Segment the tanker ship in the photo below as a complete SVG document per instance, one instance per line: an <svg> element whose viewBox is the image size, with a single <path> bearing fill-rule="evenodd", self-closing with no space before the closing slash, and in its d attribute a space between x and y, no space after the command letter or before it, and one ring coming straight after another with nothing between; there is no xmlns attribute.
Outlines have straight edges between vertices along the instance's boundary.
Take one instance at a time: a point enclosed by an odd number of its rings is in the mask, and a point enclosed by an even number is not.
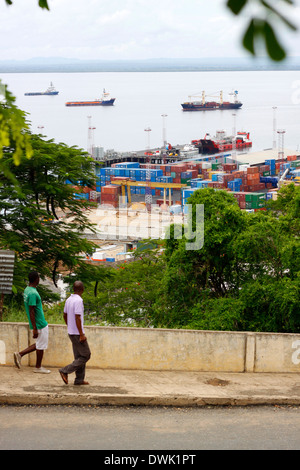
<svg viewBox="0 0 300 470"><path fill-rule="evenodd" d="M223 93L221 90L219 95L220 99L220 102L214 101L206 101L205 91L202 92L202 97L201 101L193 101L192 98L199 97L199 95L189 96L190 100L181 104L183 111L198 111L215 110L238 109L242 107L242 104L237 98L238 91L235 91L229 94L234 96L233 101L223 101Z"/></svg>
<svg viewBox="0 0 300 470"><path fill-rule="evenodd" d="M65 105L70 107L81 106L110 106L114 105L115 99L116 98L110 98L110 94L104 90L103 91L102 98L91 101L76 101L66 102Z"/></svg>

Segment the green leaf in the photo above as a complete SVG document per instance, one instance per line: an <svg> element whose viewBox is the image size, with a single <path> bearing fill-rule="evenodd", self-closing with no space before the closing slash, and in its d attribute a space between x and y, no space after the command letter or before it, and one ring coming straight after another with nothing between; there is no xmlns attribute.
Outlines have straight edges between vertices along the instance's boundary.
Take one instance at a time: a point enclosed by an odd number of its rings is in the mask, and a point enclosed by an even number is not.
<svg viewBox="0 0 300 470"><path fill-rule="evenodd" d="M48 1L46 0L39 0L38 3L40 8L50 10L48 5ZM5 0L6 4L8 5L12 5L13 3L13 1L11 0Z"/></svg>
<svg viewBox="0 0 300 470"><path fill-rule="evenodd" d="M250 22L248 27L244 35L243 40L243 44L244 48L248 50L251 54L255 55L254 41L255 33L255 21L253 18Z"/></svg>
<svg viewBox="0 0 300 470"><path fill-rule="evenodd" d="M44 9L50 10L48 5L47 0L39 0L39 6Z"/></svg>
<svg viewBox="0 0 300 470"><path fill-rule="evenodd" d="M272 60L276 61L280 61L286 58L286 54L283 48L279 42L273 29L271 25L267 22L265 22L264 27L264 31L266 46L268 54Z"/></svg>
<svg viewBox="0 0 300 470"><path fill-rule="evenodd" d="M227 5L231 10L234 14L238 15L243 8L244 8L248 1L249 0L228 0L227 3Z"/></svg>
<svg viewBox="0 0 300 470"><path fill-rule="evenodd" d="M12 287L12 292L15 294L19 293L18 292L17 288L14 284Z"/></svg>

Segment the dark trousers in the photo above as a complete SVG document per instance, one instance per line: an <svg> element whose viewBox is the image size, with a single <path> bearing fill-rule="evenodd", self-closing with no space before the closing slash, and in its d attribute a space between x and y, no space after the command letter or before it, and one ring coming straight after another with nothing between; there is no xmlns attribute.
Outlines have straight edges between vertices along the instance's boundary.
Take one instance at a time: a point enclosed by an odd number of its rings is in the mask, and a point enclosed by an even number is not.
<svg viewBox="0 0 300 470"><path fill-rule="evenodd" d="M79 335L68 335L72 343L74 356L74 361L70 364L65 367L61 368L60 371L67 375L75 372L75 379L74 384L80 384L84 381L85 375L86 362L90 359L91 354L89 346L87 340L81 344Z"/></svg>

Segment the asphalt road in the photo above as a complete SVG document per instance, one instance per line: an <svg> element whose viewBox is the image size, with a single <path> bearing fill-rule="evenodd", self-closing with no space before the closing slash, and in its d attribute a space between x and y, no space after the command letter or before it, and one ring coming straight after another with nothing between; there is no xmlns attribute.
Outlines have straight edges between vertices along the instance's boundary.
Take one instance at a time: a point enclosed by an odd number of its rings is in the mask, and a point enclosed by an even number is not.
<svg viewBox="0 0 300 470"><path fill-rule="evenodd" d="M300 407L285 406L245 407L170 408L166 407L86 407L51 406L47 407L29 406L0 406L0 450L103 450L107 451L138 450L217 450L252 450L256 449L267 450L300 450Z"/></svg>

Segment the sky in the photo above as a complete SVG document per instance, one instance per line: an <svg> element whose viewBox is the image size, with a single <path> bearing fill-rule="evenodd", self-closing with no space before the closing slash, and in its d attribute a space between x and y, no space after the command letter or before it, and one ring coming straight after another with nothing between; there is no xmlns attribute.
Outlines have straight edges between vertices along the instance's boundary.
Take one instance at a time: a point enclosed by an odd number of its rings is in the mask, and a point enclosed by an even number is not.
<svg viewBox="0 0 300 470"><path fill-rule="evenodd" d="M50 11L39 9L37 0L13 0L13 5L7 6L4 0L0 0L0 60L16 59L20 60L38 57L54 57L96 60L131 60L161 58L179 58L238 57L247 55L240 45L241 34L247 23L247 10L242 17L236 18L225 6L226 0L69 0L49 0ZM300 55L300 33L291 33L284 31L284 42L288 47L290 55ZM296 0L296 5L288 15L300 26L300 0Z"/></svg>

